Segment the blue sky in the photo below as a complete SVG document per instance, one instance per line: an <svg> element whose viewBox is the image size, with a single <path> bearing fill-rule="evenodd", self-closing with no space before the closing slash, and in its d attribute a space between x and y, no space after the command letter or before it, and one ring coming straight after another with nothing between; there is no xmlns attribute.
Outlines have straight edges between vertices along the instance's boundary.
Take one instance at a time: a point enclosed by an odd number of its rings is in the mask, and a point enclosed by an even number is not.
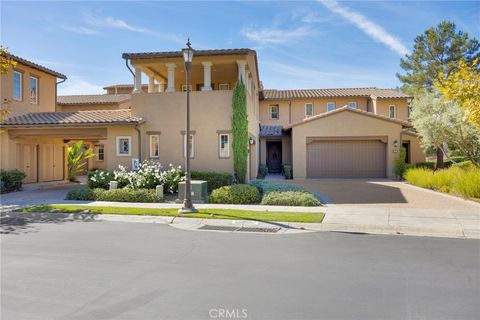
<svg viewBox="0 0 480 320"><path fill-rule="evenodd" d="M458 28L480 39L480 3L473 1L346 1L324 1L193 2L44 2L1 2L1 42L13 53L66 74L69 79L59 87L59 94L101 93L103 86L119 83L131 83L132 79L121 56L123 52L178 50L183 47L186 38L190 37L194 48L201 49L226 48L251 48L257 50L261 80L266 88L292 88L353 87L397 87L399 83L395 75L399 70L400 57L411 50L415 36L445 19L454 21Z"/></svg>

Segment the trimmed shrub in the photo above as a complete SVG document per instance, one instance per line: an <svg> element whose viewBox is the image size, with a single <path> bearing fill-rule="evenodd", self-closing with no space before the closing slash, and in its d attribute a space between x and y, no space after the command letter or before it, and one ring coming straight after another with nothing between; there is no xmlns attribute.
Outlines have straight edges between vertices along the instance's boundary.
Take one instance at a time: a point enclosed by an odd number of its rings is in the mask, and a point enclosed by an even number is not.
<svg viewBox="0 0 480 320"><path fill-rule="evenodd" d="M257 188L253 186L245 184L238 184L234 185L226 186L213 190L209 198L209 203L230 204L245 204L258 203L260 200L260 194Z"/></svg>
<svg viewBox="0 0 480 320"><path fill-rule="evenodd" d="M286 165L283 165L283 169L285 178L288 179L293 179L293 177L292 166L288 164L284 164Z"/></svg>
<svg viewBox="0 0 480 320"><path fill-rule="evenodd" d="M254 180L250 180L249 184L256 187L259 191L260 193L263 192L263 185L268 183L268 182L262 179L252 179Z"/></svg>
<svg viewBox="0 0 480 320"><path fill-rule="evenodd" d="M22 181L26 178L26 174L23 172L16 169L14 170L7 171L3 170L0 170L0 193L4 193L21 190L22 186Z"/></svg>
<svg viewBox="0 0 480 320"><path fill-rule="evenodd" d="M262 185L262 193L265 194L272 192L282 192L291 191L302 192L306 192L304 189L296 185L291 184L277 183L266 183Z"/></svg>
<svg viewBox="0 0 480 320"><path fill-rule="evenodd" d="M126 202L145 202L147 203L158 202L162 201L156 195L155 190L151 189L131 189L125 188L123 189L114 189L102 192L98 195L96 200L101 201Z"/></svg>
<svg viewBox="0 0 480 320"><path fill-rule="evenodd" d="M95 201L102 193L107 192L103 189L99 188L94 189L86 188L78 188L80 189L75 189L68 192L66 196L65 200L70 200L89 201Z"/></svg>
<svg viewBox="0 0 480 320"><path fill-rule="evenodd" d="M260 164L259 167L257 178L259 179L263 179L267 174L267 168L265 164Z"/></svg>
<svg viewBox="0 0 480 320"><path fill-rule="evenodd" d="M202 180L207 181L208 188L208 192L211 193L215 189L225 186L232 185L232 175L229 173L206 172L193 171L192 170L191 175L192 180Z"/></svg>
<svg viewBox="0 0 480 320"><path fill-rule="evenodd" d="M312 194L306 192L300 191L291 191L279 192L276 191L265 194L261 202L262 205L268 205L291 206L309 206L307 207L316 206L320 206L321 204L319 200L315 198Z"/></svg>
<svg viewBox="0 0 480 320"><path fill-rule="evenodd" d="M436 163L434 162L419 162L415 164L415 168L422 168L427 169L434 170L436 166Z"/></svg>
<svg viewBox="0 0 480 320"><path fill-rule="evenodd" d="M394 172L398 179L402 179L406 169L406 148L401 147L398 158L395 160L394 167Z"/></svg>
<svg viewBox="0 0 480 320"><path fill-rule="evenodd" d="M241 79L241 81L237 81L233 89L232 102L232 116L231 120L232 128L232 146L234 167L234 171L236 176L236 180L242 183L244 183L247 172L248 151L249 147L248 124L247 106L246 97L246 92L244 83L247 79Z"/></svg>
<svg viewBox="0 0 480 320"><path fill-rule="evenodd" d="M96 169L98 170L89 171L87 175L87 183L88 187L92 189L97 188L108 189L109 187L109 182L114 180L114 176L113 172L107 170L101 169Z"/></svg>

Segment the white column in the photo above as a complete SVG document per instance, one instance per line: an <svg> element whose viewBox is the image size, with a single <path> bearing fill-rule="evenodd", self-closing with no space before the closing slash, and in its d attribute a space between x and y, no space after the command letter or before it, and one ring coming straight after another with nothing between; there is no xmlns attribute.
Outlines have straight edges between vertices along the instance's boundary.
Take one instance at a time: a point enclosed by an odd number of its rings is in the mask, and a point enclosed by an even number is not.
<svg viewBox="0 0 480 320"><path fill-rule="evenodd" d="M177 66L173 63L167 63L166 66L168 70L167 88L166 92L175 92L175 81L174 77L175 73L175 68Z"/></svg>
<svg viewBox="0 0 480 320"><path fill-rule="evenodd" d="M148 93L153 93L155 90L155 80L153 76L149 76L148 91Z"/></svg>
<svg viewBox="0 0 480 320"><path fill-rule="evenodd" d="M135 78L134 89L132 93L141 93L142 91L142 75L141 68L139 67L135 67Z"/></svg>
<svg viewBox="0 0 480 320"><path fill-rule="evenodd" d="M238 69L238 79L241 80L246 86L246 63L248 63L244 60L240 60L242 61L237 61Z"/></svg>
<svg viewBox="0 0 480 320"><path fill-rule="evenodd" d="M204 68L204 85L201 90L204 91L210 91L212 90L211 83L211 70L212 62L202 62L202 64Z"/></svg>

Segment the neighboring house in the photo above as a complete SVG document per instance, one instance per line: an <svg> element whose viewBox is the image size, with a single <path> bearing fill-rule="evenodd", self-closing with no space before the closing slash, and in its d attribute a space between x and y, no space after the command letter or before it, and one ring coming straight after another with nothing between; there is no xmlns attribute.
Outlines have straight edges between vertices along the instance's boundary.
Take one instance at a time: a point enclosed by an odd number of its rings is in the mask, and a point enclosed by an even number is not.
<svg viewBox="0 0 480 320"><path fill-rule="evenodd" d="M408 105L410 97L394 90L370 88L300 90L263 90L259 79L256 51L248 49L196 50L191 69L191 135L188 140L185 134L185 76L182 52L124 53L123 57L134 69L134 85L117 85L105 87L106 94L58 97L57 113L54 99L44 108L35 109L28 105L15 105L15 115L2 124L2 155L1 168L10 169L17 168L28 173L27 182L58 180L66 179L65 148L74 141L83 140L87 146L94 148L97 156L89 161L87 169L100 168L116 169L120 165L131 167L133 160L155 160L164 164L183 165L187 144L191 151L191 165L193 170L233 172L233 164L231 124L233 87L238 80L244 81L246 87L249 143L248 178L255 178L260 164L266 165L271 173L281 172L282 164L292 164L294 178L345 177L393 177L393 166L402 145L407 148L407 161L411 163L424 161L425 157L419 146L419 138L410 130L411 125L408 121ZM10 97L18 91L11 86L4 89L3 82L13 81L14 74L2 75L2 92ZM45 77L66 79L64 76L49 70ZM33 63L23 60L16 66L19 70ZM148 84L142 84L142 73L148 77ZM48 94L55 96L54 84Z"/></svg>

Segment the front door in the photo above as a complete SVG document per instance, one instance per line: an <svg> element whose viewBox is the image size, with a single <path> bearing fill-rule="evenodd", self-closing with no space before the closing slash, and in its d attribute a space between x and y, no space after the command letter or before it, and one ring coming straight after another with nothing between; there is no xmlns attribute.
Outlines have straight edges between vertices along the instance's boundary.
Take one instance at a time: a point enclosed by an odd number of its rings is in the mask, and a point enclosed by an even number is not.
<svg viewBox="0 0 480 320"><path fill-rule="evenodd" d="M267 144L267 162L268 172L271 173L281 173L282 155L282 142L280 141L268 141Z"/></svg>

